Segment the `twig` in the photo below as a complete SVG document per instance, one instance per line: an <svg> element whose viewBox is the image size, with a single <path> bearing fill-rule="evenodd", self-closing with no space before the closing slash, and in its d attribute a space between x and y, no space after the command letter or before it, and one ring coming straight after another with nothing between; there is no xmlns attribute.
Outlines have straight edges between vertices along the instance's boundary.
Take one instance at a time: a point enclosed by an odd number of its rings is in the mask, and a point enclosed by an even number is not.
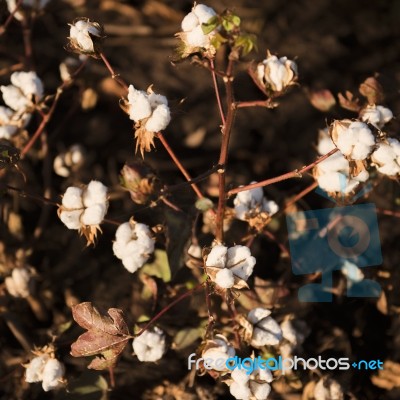
<svg viewBox="0 0 400 400"><path fill-rule="evenodd" d="M378 208L376 209L377 213L384 215L391 216L398 218L400 218L400 211L396 211L384 209Z"/></svg>
<svg viewBox="0 0 400 400"><path fill-rule="evenodd" d="M228 197L239 192L256 188L263 187L292 178L302 178L302 174L313 168L318 164L326 159L338 151L336 147L328 153L320 157L312 163L304 167L299 170L295 170L291 172L286 173L277 177L268 179L263 181L239 187L228 191L227 195Z"/></svg>
<svg viewBox="0 0 400 400"><path fill-rule="evenodd" d="M117 74L113 68L104 54L105 53L100 52L99 55L104 63L106 67L110 73L111 77L122 87L128 92L129 89L128 86L125 81L121 78L119 74Z"/></svg>
<svg viewBox="0 0 400 400"><path fill-rule="evenodd" d="M222 132L222 140L219 161L217 163L223 167L217 171L219 180L218 183L219 193L217 214L216 223L216 241L222 243L223 241L223 224L225 211L226 197L226 188L225 190L226 180L225 173L228 156L229 143L236 111L233 105L234 104L233 85L232 86L233 78L232 74L234 60L230 59L229 60L224 80L226 91L226 97L227 111L226 122L223 127Z"/></svg>
<svg viewBox="0 0 400 400"><path fill-rule="evenodd" d="M189 174L183 166L169 145L167 141L161 132L157 132L156 136L161 142L173 161L178 168L184 176L189 183L193 180ZM203 198L204 197L198 187L195 183L191 183L192 188L193 190L196 194L199 199Z"/></svg>
<svg viewBox="0 0 400 400"><path fill-rule="evenodd" d="M290 207L305 196L312 191L317 187L318 187L318 182L315 181L310 185L292 198L292 199L285 204L283 209L281 210L284 211Z"/></svg>
<svg viewBox="0 0 400 400"><path fill-rule="evenodd" d="M46 127L54 112L59 99L64 90L82 70L85 66L88 60L85 60L79 67L71 76L70 80L66 81L61 85L58 88L56 93L52 104L48 112L44 115L42 120L39 126L36 131L28 142L22 150L21 153L21 157L22 159L34 144Z"/></svg>
<svg viewBox="0 0 400 400"><path fill-rule="evenodd" d="M7 29L9 24L10 24L14 17L14 16L20 7L23 1L24 0L18 0L16 4L15 8L10 14L3 25L0 28L0 36L4 34L5 33Z"/></svg>
<svg viewBox="0 0 400 400"><path fill-rule="evenodd" d="M192 289L186 292L180 296L171 303L165 307L155 316L142 328L136 336L137 337L141 335L143 333L153 324L163 315L170 309L178 303L191 295L195 292L199 290L204 287L205 283L206 282L203 282Z"/></svg>
<svg viewBox="0 0 400 400"><path fill-rule="evenodd" d="M225 116L222 104L216 75L214 65L214 61L211 57L209 60L211 68L210 70L211 72L217 102L221 120L223 126L225 126L226 121L225 120Z"/></svg>

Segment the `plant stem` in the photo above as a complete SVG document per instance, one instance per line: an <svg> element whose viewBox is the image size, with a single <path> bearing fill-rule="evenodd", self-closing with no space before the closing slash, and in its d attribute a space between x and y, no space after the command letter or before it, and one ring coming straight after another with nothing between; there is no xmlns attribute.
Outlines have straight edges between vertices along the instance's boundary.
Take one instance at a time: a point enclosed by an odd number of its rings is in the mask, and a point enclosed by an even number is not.
<svg viewBox="0 0 400 400"><path fill-rule="evenodd" d="M169 145L165 138L161 132L157 132L156 136L161 142L173 161L178 168L184 176L189 183L193 180L189 174L183 166ZM204 197L198 187L195 183L191 183L191 186L193 190L196 194L199 199L203 198Z"/></svg>
<svg viewBox="0 0 400 400"><path fill-rule="evenodd" d="M291 172L286 173L277 177L268 179L263 181L239 187L228 191L227 195L228 197L232 195L243 191L266 186L289 179L294 178L302 178L302 174L313 168L318 164L326 159L338 151L336 147L328 153L320 157L312 163L304 167L299 170L295 170Z"/></svg>
<svg viewBox="0 0 400 400"><path fill-rule="evenodd" d="M170 309L178 303L191 295L195 292L199 290L204 287L205 283L206 282L203 282L192 289L186 292L180 296L171 303L165 307L144 326L139 332L136 336L137 337L141 335L143 333L152 325L163 315Z"/></svg>
<svg viewBox="0 0 400 400"><path fill-rule="evenodd" d="M99 55L104 63L106 67L110 73L111 77L122 87L128 92L129 89L127 84L126 83L115 71L104 54L105 53L100 52Z"/></svg>
<svg viewBox="0 0 400 400"><path fill-rule="evenodd" d="M223 243L223 227L226 199L226 192L225 188L226 184L226 175L225 173L228 156L229 143L236 111L234 107L233 80L232 71L233 73L233 60L229 59L225 77L224 80L226 91L227 114L225 123L222 130L222 140L218 164L222 167L218 170L218 174L219 182L218 180L219 195L216 222L216 242Z"/></svg>
<svg viewBox="0 0 400 400"><path fill-rule="evenodd" d="M224 111L222 105L219 89L216 75L215 70L214 61L211 57L209 60L211 69L210 69L212 77L217 102L221 120L223 126L225 126L226 121L225 120L225 116Z"/></svg>
<svg viewBox="0 0 400 400"><path fill-rule="evenodd" d="M235 108L240 108L257 107L270 108L274 108L273 101L272 103L271 99L267 99L269 100L258 100L250 101L236 102L235 104Z"/></svg>
<svg viewBox="0 0 400 400"><path fill-rule="evenodd" d="M8 26L11 22L13 19L16 12L17 12L21 5L23 1L24 0L18 0L14 9L10 14L3 25L0 28L0 36L4 34L6 31Z"/></svg>
<svg viewBox="0 0 400 400"><path fill-rule="evenodd" d="M318 182L316 181L314 182L306 188L296 195L286 203L282 211L286 210L302 198L312 191L317 187L318 187Z"/></svg>
<svg viewBox="0 0 400 400"><path fill-rule="evenodd" d="M60 86L58 88L56 93L52 104L48 112L44 115L42 120L39 126L36 131L22 150L21 153L21 158L23 158L26 154L29 151L46 127L54 112L59 99L64 90L82 70L85 66L88 60L84 61L72 75L70 80L66 81Z"/></svg>

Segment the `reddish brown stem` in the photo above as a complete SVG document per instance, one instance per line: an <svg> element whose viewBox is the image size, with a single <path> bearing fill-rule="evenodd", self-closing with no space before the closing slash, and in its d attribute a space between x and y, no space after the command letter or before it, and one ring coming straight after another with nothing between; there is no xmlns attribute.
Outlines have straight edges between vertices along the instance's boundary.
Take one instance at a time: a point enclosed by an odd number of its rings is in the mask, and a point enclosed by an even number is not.
<svg viewBox="0 0 400 400"><path fill-rule="evenodd" d="M218 85L216 73L215 74L214 60L211 58L209 59L210 63L210 69L212 77L215 93L219 111L221 120L223 126L225 126L226 121L225 120L225 116L222 104Z"/></svg>
<svg viewBox="0 0 400 400"><path fill-rule="evenodd" d="M228 197L232 195L243 191L266 186L289 179L294 178L301 178L302 174L313 168L318 164L326 159L339 150L336 148L323 156L319 157L316 161L298 170L286 173L277 177L269 179L255 183L244 186L238 187L227 192Z"/></svg>
<svg viewBox="0 0 400 400"><path fill-rule="evenodd" d="M113 68L104 54L105 53L100 52L99 55L104 63L106 67L110 73L111 77L122 87L128 92L129 88L125 81L117 74Z"/></svg>
<svg viewBox="0 0 400 400"><path fill-rule="evenodd" d="M204 287L205 283L206 282L203 282L192 289L186 292L180 296L171 303L165 307L155 316L142 328L136 336L137 337L141 335L143 333L161 317L174 306L181 301L194 293Z"/></svg>
<svg viewBox="0 0 400 400"><path fill-rule="evenodd" d="M239 108L258 107L269 108L273 108L273 104L270 99L266 100L260 100L250 101L236 102L235 104L235 108Z"/></svg>
<svg viewBox="0 0 400 400"><path fill-rule="evenodd" d="M42 116L43 118L39 126L31 138L22 150L21 153L21 158L23 158L26 154L29 151L46 127L54 112L59 99L64 90L72 81L82 70L88 61L84 61L74 73L69 81L65 81L57 90L52 104L48 112Z"/></svg>
<svg viewBox="0 0 400 400"><path fill-rule="evenodd" d="M24 0L18 0L16 4L15 8L10 14L3 25L0 28L0 36L4 34L6 31L9 25L13 19L16 12L17 12L23 1Z"/></svg>
<svg viewBox="0 0 400 400"><path fill-rule="evenodd" d="M400 218L400 212L398 211L389 210L385 209L378 208L376 209L377 213L384 215L391 216L398 218Z"/></svg>
<svg viewBox="0 0 400 400"><path fill-rule="evenodd" d="M229 60L226 73L224 80L226 91L227 114L225 123L222 130L222 140L219 160L218 164L222 166L218 171L219 183L218 181L219 194L216 224L216 234L215 234L217 242L222 243L223 241L223 227L225 210L226 200L226 194L225 190L226 182L226 178L225 173L228 156L229 143L234 120L236 112L234 105L233 84L232 86L233 78L232 74L234 60Z"/></svg>
<svg viewBox="0 0 400 400"><path fill-rule="evenodd" d="M318 182L315 181L310 185L295 196L289 201L286 203L282 211L286 210L298 201L304 197L309 193L315 189L317 186L318 188Z"/></svg>
<svg viewBox="0 0 400 400"><path fill-rule="evenodd" d="M156 136L161 142L173 161L181 172L188 182L192 180L191 176L189 174L183 166L169 145L167 141L161 132L157 132ZM193 190L196 194L199 199L203 198L204 197L198 187L195 183L191 183L191 186Z"/></svg>

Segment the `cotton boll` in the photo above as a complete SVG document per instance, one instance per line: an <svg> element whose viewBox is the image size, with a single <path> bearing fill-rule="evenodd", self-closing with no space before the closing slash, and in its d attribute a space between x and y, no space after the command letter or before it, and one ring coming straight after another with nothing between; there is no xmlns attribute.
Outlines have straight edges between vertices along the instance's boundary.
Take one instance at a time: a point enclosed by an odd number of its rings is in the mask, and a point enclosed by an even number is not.
<svg viewBox="0 0 400 400"><path fill-rule="evenodd" d="M85 225L99 225L103 220L107 211L107 207L103 204L96 204L94 205L89 207L85 209L81 217L81 223Z"/></svg>
<svg viewBox="0 0 400 400"><path fill-rule="evenodd" d="M266 309L260 308L255 308L249 312L247 319L254 325L252 338L251 345L255 347L261 347L267 345L278 345L282 338L282 331L279 325L270 315L271 311Z"/></svg>
<svg viewBox="0 0 400 400"><path fill-rule="evenodd" d="M83 192L81 188L75 187L68 187L62 198L62 205L67 209L82 209L83 207L82 196Z"/></svg>
<svg viewBox="0 0 400 400"><path fill-rule="evenodd" d="M216 284L222 288L231 288L234 284L234 276L232 272L228 269L226 268L221 269L216 275L215 280Z"/></svg>
<svg viewBox="0 0 400 400"><path fill-rule="evenodd" d="M75 230L76 230L80 229L81 225L80 219L82 212L82 210L75 210L71 211L62 211L59 215L60 219L68 229Z"/></svg>
<svg viewBox="0 0 400 400"><path fill-rule="evenodd" d="M334 143L330 137L327 129L325 129L319 131L319 142L318 140L317 150L320 155L323 155L328 153L337 147L335 145Z"/></svg>
<svg viewBox="0 0 400 400"><path fill-rule="evenodd" d="M165 336L161 329L154 327L153 330L148 330L144 332L133 340L133 349L136 355L140 361L149 362L154 362L159 360L163 355L165 351Z"/></svg>
<svg viewBox="0 0 400 400"><path fill-rule="evenodd" d="M208 364L216 371L222 371L226 370L226 361L235 355L235 349L231 346L223 335L215 335L217 337L207 342L202 354L202 358L206 360L207 359L209 360ZM222 362L217 360L224 360Z"/></svg>
<svg viewBox="0 0 400 400"><path fill-rule="evenodd" d="M91 53L95 52L94 42L94 38L101 38L102 34L102 29L100 25L96 22L92 22L86 18L82 18L70 25L70 34L69 38L71 43L70 44L72 50L76 52Z"/></svg>
<svg viewBox="0 0 400 400"><path fill-rule="evenodd" d="M32 275L28 268L14 268L10 277L6 277L4 282L7 290L11 296L19 298L27 298L31 293L31 281Z"/></svg>
<svg viewBox="0 0 400 400"><path fill-rule="evenodd" d="M1 90L3 97L4 102L7 106L16 111L24 110L30 105L30 101L23 94L20 89L12 85L6 86L1 86Z"/></svg>
<svg viewBox="0 0 400 400"><path fill-rule="evenodd" d="M344 395L342 389L340 385L337 381L327 378L329 379L320 379L316 385L314 389L314 396L315 400L344 400Z"/></svg>
<svg viewBox="0 0 400 400"><path fill-rule="evenodd" d="M254 381L250 381L249 383L251 391L256 400L266 400L271 391L271 386L267 383L261 383Z"/></svg>
<svg viewBox="0 0 400 400"><path fill-rule="evenodd" d="M257 323L258 321L271 315L271 311L267 309L258 307L253 309L248 313L248 320L253 324Z"/></svg>
<svg viewBox="0 0 400 400"><path fill-rule="evenodd" d="M239 245L228 249L228 261L227 265L235 275L244 280L247 280L252 273L256 260L253 256L251 256L250 250L248 247Z"/></svg>
<svg viewBox="0 0 400 400"><path fill-rule="evenodd" d="M18 129L17 126L11 125L13 123L12 120L13 114L14 114L12 110L6 107L2 106L0 106L0 138L8 139L13 135L15 134Z"/></svg>
<svg viewBox="0 0 400 400"><path fill-rule="evenodd" d="M348 173L349 171L349 161L340 153L336 153L334 154L318 164L317 166L318 170L322 172L322 173L327 172L335 172L340 171Z"/></svg>
<svg viewBox="0 0 400 400"><path fill-rule="evenodd" d="M361 117L362 121L367 122L379 129L381 128L393 118L393 114L391 110L387 108L380 105L376 106L374 105L370 105L365 108L361 113Z"/></svg>
<svg viewBox="0 0 400 400"><path fill-rule="evenodd" d="M34 96L40 99L43 95L43 86L42 82L39 78L35 72L32 71L28 72L15 72L11 75L10 79L12 84L20 89L26 97Z"/></svg>
<svg viewBox="0 0 400 400"><path fill-rule="evenodd" d="M147 121L145 125L146 130L150 132L158 132L164 130L168 125L171 119L169 107L164 104L161 104L156 107L151 116Z"/></svg>
<svg viewBox="0 0 400 400"><path fill-rule="evenodd" d="M131 273L134 273L143 266L146 262L148 258L143 256L144 255L134 255L130 254L125 256L122 259L122 263L125 268Z"/></svg>
<svg viewBox="0 0 400 400"><path fill-rule="evenodd" d="M135 89L133 85L129 85L128 100L130 107L130 119L136 121L146 118L150 116L152 111L151 107L150 102L146 93L142 91Z"/></svg>
<svg viewBox="0 0 400 400"><path fill-rule="evenodd" d="M378 171L383 174L389 176L395 176L399 174L400 174L400 165L395 162L392 162L385 164L382 166L377 168Z"/></svg>
<svg viewBox="0 0 400 400"><path fill-rule="evenodd" d="M46 356L38 356L34 358L30 361L30 362L26 369L25 376L25 381L29 383L32 383L42 381L43 377L43 372L46 362L49 358Z"/></svg>
<svg viewBox="0 0 400 400"><path fill-rule="evenodd" d="M193 12L197 17L200 23L200 24L207 23L212 17L216 15L216 13L212 8L207 6L203 4L198 4L194 7Z"/></svg>
<svg viewBox="0 0 400 400"><path fill-rule="evenodd" d="M154 109L160 105L168 105L168 101L166 97L162 95L152 92L148 95L148 99L153 110Z"/></svg>
<svg viewBox="0 0 400 400"><path fill-rule="evenodd" d="M230 394L234 397L239 400L246 400L250 399L251 395L251 393L250 388L246 385L240 384L235 381L231 383L230 388Z"/></svg>
<svg viewBox="0 0 400 400"><path fill-rule="evenodd" d="M283 338L290 342L291 344L296 345L297 345L297 333L291 321L287 319L282 322L280 326L282 331L282 334Z"/></svg>
<svg viewBox="0 0 400 400"><path fill-rule="evenodd" d="M357 180L351 179L349 180L345 174L338 172L331 172L318 176L317 181L321 188L329 193L335 192L339 192L345 194L349 193L355 190L359 183Z"/></svg>
<svg viewBox="0 0 400 400"><path fill-rule="evenodd" d="M121 224L118 228L116 232L116 242L123 244L125 244L129 242L132 238L132 231L129 221L125 223Z"/></svg>
<svg viewBox="0 0 400 400"><path fill-rule="evenodd" d="M245 370L236 368L231 372L231 378L236 382L239 384L243 384L241 385L247 384L250 378L250 375L247 374Z"/></svg>
<svg viewBox="0 0 400 400"><path fill-rule="evenodd" d="M374 161L380 163L384 164L392 162L396 157L396 155L393 147L388 144L384 143L380 143L378 146L377 150L374 152L372 156Z"/></svg>
<svg viewBox="0 0 400 400"><path fill-rule="evenodd" d="M94 205L101 204L107 204L107 187L98 181L92 180L88 185L86 189L83 194L83 203L85 207L90 207Z"/></svg>
<svg viewBox="0 0 400 400"><path fill-rule="evenodd" d="M213 266L219 268L224 268L226 264L226 257L228 249L227 247L221 245L217 245L212 248L210 253L208 255L206 261L206 266Z"/></svg>
<svg viewBox="0 0 400 400"><path fill-rule="evenodd" d="M59 387L62 383L62 379L65 372L64 365L56 359L49 359L46 363L43 370L43 379L42 386L44 391L48 391L53 390Z"/></svg>
<svg viewBox="0 0 400 400"><path fill-rule="evenodd" d="M190 13L186 15L182 21L181 26L182 30L185 32L191 31L192 30L197 26L199 25L199 20L197 16L196 16L194 12L190 12Z"/></svg>
<svg viewBox="0 0 400 400"><path fill-rule="evenodd" d="M363 160L368 157L372 150L375 144L375 140L373 135L371 131L365 123L357 121L354 121L348 126L347 130L341 131L337 131L338 133L336 144L339 150L346 156L354 160Z"/></svg>
<svg viewBox="0 0 400 400"><path fill-rule="evenodd" d="M186 40L189 45L195 47L201 47L206 48L208 45L210 40L208 35L204 35L201 25L200 25L195 28L186 34Z"/></svg>
<svg viewBox="0 0 400 400"><path fill-rule="evenodd" d="M279 207L276 202L269 200L271 201L269 201L264 198L263 200L262 207L262 211L266 212L271 216L275 214L279 211Z"/></svg>
<svg viewBox="0 0 400 400"><path fill-rule="evenodd" d="M266 382L271 383L273 380L273 376L270 370L268 369L260 369L256 371L258 379Z"/></svg>

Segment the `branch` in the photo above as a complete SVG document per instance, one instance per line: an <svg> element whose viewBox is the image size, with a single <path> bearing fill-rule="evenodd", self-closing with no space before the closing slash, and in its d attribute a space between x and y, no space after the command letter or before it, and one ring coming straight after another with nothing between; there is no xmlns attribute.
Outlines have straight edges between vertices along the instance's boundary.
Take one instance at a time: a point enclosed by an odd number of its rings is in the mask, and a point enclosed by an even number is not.
<svg viewBox="0 0 400 400"><path fill-rule="evenodd" d="M260 187L263 187L292 178L302 178L302 174L313 168L318 164L326 159L338 151L336 147L328 153L320 157L312 163L304 167L299 170L295 170L291 172L286 173L277 177L268 179L263 181L239 187L228 191L227 195L228 197L234 194L244 191Z"/></svg>

